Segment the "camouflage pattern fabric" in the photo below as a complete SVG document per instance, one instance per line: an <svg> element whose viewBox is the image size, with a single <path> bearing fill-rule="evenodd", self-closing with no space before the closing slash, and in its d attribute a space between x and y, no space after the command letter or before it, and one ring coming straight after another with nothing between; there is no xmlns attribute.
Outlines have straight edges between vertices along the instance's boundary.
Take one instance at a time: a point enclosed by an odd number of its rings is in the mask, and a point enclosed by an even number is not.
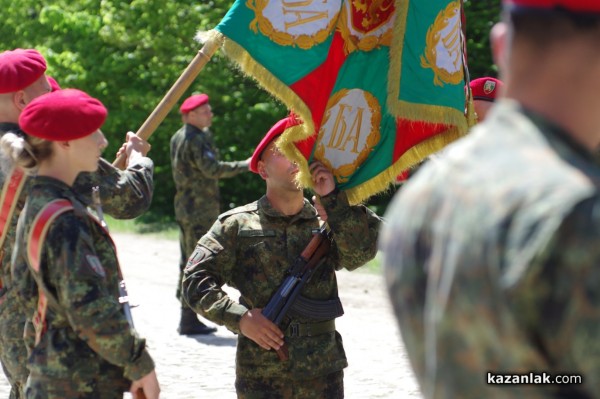
<svg viewBox="0 0 600 399"><path fill-rule="evenodd" d="M11 257L14 244L17 221L26 200L31 179L27 179L9 226L6 240L2 249L4 253L1 263L0 278L7 292L0 298L0 359L8 377L14 397L24 397L21 391L29 373L26 367L27 359L27 351L23 341L23 328L27 318L23 310L23 298L30 298L33 303L37 303L37 290L34 282L29 275L25 264L15 270L11 263ZM74 189L78 194L78 198L85 203L91 204L91 188L96 185L100 187L101 196L104 200L104 212L116 218L129 218L139 216L150 207L153 190L153 161L144 157L124 171L120 171L101 158L98 171L92 174L84 173L79 175L74 185ZM0 123L0 134L11 132L23 134L16 123ZM21 287L17 288L13 282L13 276L23 276ZM4 169L0 173L0 188L4 183L5 173Z"/></svg>
<svg viewBox="0 0 600 399"><path fill-rule="evenodd" d="M425 398L600 398L600 281L600 197L598 191L600 168L592 156L560 129L508 99L499 102L487 119L468 136L448 148L442 157L426 163L396 196L385 218L391 222L382 232L381 243L389 292L409 357ZM579 374L583 376L583 384L503 385L488 384L488 372L512 375L519 373Z"/></svg>
<svg viewBox="0 0 600 399"><path fill-rule="evenodd" d="M284 216L273 208L265 196L258 201L222 214L207 234L201 238L186 268L183 289L184 298L196 312L238 334L240 317L250 308L263 308L284 278L289 267L306 246L320 223L315 210L306 199L302 211L293 216ZM349 206L346 194L335 192L321 199L328 215L328 222L333 232L333 243L329 256L302 291L302 295L315 300L337 299L338 293L335 270L345 269L353 270L363 265L375 256L380 219L364 206ZM309 337L286 337L290 359L282 363L274 351L266 351L241 334L237 337L236 374L239 381L283 378L293 380L318 378L343 369L347 364L341 337L337 331ZM230 298L221 288L224 283L235 288L241 293L240 303ZM290 322L309 323L316 320L298 317L284 320L283 331Z"/></svg>
<svg viewBox="0 0 600 399"><path fill-rule="evenodd" d="M295 398L312 399L344 399L343 371L338 371L328 375L309 379L303 379L297 380L282 378L248 379L242 378L237 378L235 385L238 399L291 399Z"/></svg>
<svg viewBox="0 0 600 399"><path fill-rule="evenodd" d="M139 338L130 327L118 300L119 292L118 262L115 247L107 232L95 221L73 191L64 183L49 177L40 176L33 178L25 207L22 211L15 244L15 264L27 263L31 274L36 277L39 286L49 298L46 317L47 331L41 335L41 340L33 348L29 361L30 374L26 391L27 397L54 397L58 398L101 397L96 392L102 387L109 387L111 394L103 397L122 397L122 392L128 388L129 380L136 380L152 371L155 365L145 348L145 340ZM68 199L75 209L58 216L49 227L46 238L42 245L39 271L34 270L27 256L27 243L36 217L43 207L51 201L60 198ZM25 314L33 315L37 309L30 303ZM113 396L119 391L121 396Z"/></svg>
<svg viewBox="0 0 600 399"><path fill-rule="evenodd" d="M1 250L3 255L0 261L0 278L4 291L0 298L0 360L5 374L11 386L10 399L17 398L25 398L23 391L29 372L26 366L27 360L27 353L23 341L23 327L25 323L25 316L17 303L18 295L13 286L10 263L15 237L17 220L20 212L24 205L30 180L27 178L18 200L13 217L7 224L7 234ZM20 132L18 125L11 123L0 123L0 136L7 132ZM0 172L0 191L10 171L3 168ZM3 159L2 166L7 166Z"/></svg>
<svg viewBox="0 0 600 399"><path fill-rule="evenodd" d="M179 283L176 296L180 299L180 287L184 269L188 259L194 250L198 239L205 234L219 215L220 199L218 179L231 177L248 170L248 162L244 161L230 162L219 161L219 152L214 142L213 134L207 129L201 130L190 124L186 124L171 137L170 150L173 178L176 189L174 201L175 215L180 228L180 246L181 250Z"/></svg>
<svg viewBox="0 0 600 399"><path fill-rule="evenodd" d="M153 180L154 163L149 157L143 157L129 166L125 171L120 170L104 159L100 159L98 171L92 173L82 172L77 178L73 186L80 200L85 204L92 204L92 187L99 186L103 212L117 219L131 219L141 215L149 209L152 201L154 185Z"/></svg>

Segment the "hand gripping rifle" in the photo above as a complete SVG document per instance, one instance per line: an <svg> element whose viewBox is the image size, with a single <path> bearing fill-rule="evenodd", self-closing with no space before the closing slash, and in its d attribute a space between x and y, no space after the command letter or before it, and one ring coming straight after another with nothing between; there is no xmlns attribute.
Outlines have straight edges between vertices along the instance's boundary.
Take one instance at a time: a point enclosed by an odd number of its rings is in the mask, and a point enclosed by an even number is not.
<svg viewBox="0 0 600 399"><path fill-rule="evenodd" d="M295 260L288 272L287 276L262 311L263 315L275 324L279 325L298 298L299 294L317 269L325 260L330 248L331 240L331 231L324 225L314 234L311 240L303 251ZM281 361L286 361L289 357L287 346L284 344L277 352Z"/></svg>

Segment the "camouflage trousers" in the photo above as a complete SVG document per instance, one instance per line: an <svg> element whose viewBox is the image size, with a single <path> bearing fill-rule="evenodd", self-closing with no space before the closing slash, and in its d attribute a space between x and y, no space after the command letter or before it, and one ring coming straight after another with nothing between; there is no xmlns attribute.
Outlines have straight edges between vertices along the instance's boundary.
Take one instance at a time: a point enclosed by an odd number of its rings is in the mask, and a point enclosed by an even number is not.
<svg viewBox="0 0 600 399"><path fill-rule="evenodd" d="M105 376L98 376L87 381L83 381L71 378L67 379L60 379L55 377L41 376L32 373L27 381L25 388L25 399L32 399L123 399L123 392L128 389L129 385L124 386L122 380L118 380Z"/></svg>
<svg viewBox="0 0 600 399"><path fill-rule="evenodd" d="M25 317L15 304L10 291L0 299L0 361L5 374L11 386L11 392L9 398L14 399L23 398L24 387L29 373L27 366L27 350L23 338L23 334Z"/></svg>
<svg viewBox="0 0 600 399"><path fill-rule="evenodd" d="M239 399L339 399L344 398L343 369L325 376L309 379L292 379L287 377L262 379L236 378L235 387Z"/></svg>
<svg viewBox="0 0 600 399"><path fill-rule="evenodd" d="M181 300L181 285L183 277L183 272L189 258L195 250L198 240L205 234L206 234L214 222L214 220L203 224L194 224L194 225L179 223L180 233L179 235L180 247L179 277L176 295L179 300Z"/></svg>

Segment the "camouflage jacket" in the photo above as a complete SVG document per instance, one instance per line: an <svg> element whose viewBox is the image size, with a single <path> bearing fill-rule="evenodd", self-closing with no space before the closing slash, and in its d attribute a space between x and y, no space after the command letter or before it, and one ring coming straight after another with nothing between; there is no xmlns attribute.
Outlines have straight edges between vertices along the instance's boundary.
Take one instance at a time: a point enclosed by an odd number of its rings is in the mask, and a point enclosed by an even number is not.
<svg viewBox="0 0 600 399"><path fill-rule="evenodd" d="M207 234L202 237L186 268L183 289L186 300L196 312L238 334L239 322L242 315L250 308L263 308L283 280L289 267L310 241L314 229L319 229L319 220L313 207L306 200L302 211L293 216L284 216L272 207L265 196L258 201L222 214ZM379 218L364 206L349 206L345 193L334 193L322 198L322 202L328 214L328 222L333 232L333 245L327 260L304 288L302 295L311 299L322 300L337 298L338 294L335 271L344 268L350 270L360 267L375 256L379 222ZM237 353L237 375L248 377L273 377L280 373L291 373L296 378L309 378L313 376L322 376L346 367L347 363L340 335L336 331L316 336L295 338L285 337L291 357L288 362L280 362L275 351L266 351L244 336L239 335ZM230 298L221 288L224 283L240 291L242 304ZM311 319L295 319L294 322L311 322Z"/></svg>
<svg viewBox="0 0 600 399"><path fill-rule="evenodd" d="M120 375L132 380L138 379L153 370L153 362L145 348L145 340L138 338L131 329L118 300L119 294L118 288L119 280L116 250L108 232L96 222L75 193L66 184L49 177L34 177L31 183L26 204L20 217L15 246L15 259L17 263L26 263L49 299L46 317L47 331L41 335L41 340L33 349L29 366L32 374L57 379L67 379L86 381L102 375L119 375L115 369L121 369ZM30 234L39 212L51 201L64 198L73 204L74 210L63 213L50 223L45 240L41 244L39 270L35 270L27 254ZM36 308L31 306L26 314L33 314Z"/></svg>
<svg viewBox="0 0 600 399"><path fill-rule="evenodd" d="M117 169L104 159L100 159L98 171L93 173L81 173L74 184L73 190L78 193L78 199L85 204L91 204L91 197L92 187L99 186L104 212L116 218L124 219L137 217L146 211L151 203L153 191L153 163L150 158L144 157L137 162L131 165L124 171ZM2 248L3 254L1 261L1 271L0 278L5 289L10 290L12 277L10 262L17 220L26 200L30 178L27 178L11 220L7 222L7 236ZM0 136L9 131L19 134L23 134L16 123L0 123ZM10 171L2 169L0 173L0 190L4 184L5 179ZM0 314L4 307L10 305L5 302L0 305ZM3 167L8 166L3 162Z"/></svg>
<svg viewBox="0 0 600 399"><path fill-rule="evenodd" d="M189 124L185 125L173 135L170 142L170 150L173 178L175 183L176 191L174 203L176 219L181 224L195 224L206 225L207 229L216 219L219 214L219 192L218 179L231 177L248 170L248 163L244 161L230 162L223 162L219 160L219 153L214 141L212 133L207 130L201 130Z"/></svg>
<svg viewBox="0 0 600 399"><path fill-rule="evenodd" d="M394 200L386 216L391 224L382 232L381 247L385 255L385 272L391 298L411 362L426 398L495 398L600 397L600 268L600 198L599 194L600 168L591 155L559 128L524 110L515 102L504 100L497 104L489 117L468 136L450 147L441 158L428 162L406 185ZM508 375L536 373L583 375L583 384L495 385L488 372Z"/></svg>

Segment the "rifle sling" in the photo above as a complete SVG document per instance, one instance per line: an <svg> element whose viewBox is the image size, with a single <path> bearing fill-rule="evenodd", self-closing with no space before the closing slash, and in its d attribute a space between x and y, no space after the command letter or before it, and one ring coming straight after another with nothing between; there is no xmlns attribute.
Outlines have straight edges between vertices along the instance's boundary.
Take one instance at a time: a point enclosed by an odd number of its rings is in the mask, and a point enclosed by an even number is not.
<svg viewBox="0 0 600 399"><path fill-rule="evenodd" d="M301 295L298 295L290 310L289 316L294 317L299 317L312 319L317 321L321 321L334 319L343 315L344 311L339 297L328 300L316 300L307 298Z"/></svg>

